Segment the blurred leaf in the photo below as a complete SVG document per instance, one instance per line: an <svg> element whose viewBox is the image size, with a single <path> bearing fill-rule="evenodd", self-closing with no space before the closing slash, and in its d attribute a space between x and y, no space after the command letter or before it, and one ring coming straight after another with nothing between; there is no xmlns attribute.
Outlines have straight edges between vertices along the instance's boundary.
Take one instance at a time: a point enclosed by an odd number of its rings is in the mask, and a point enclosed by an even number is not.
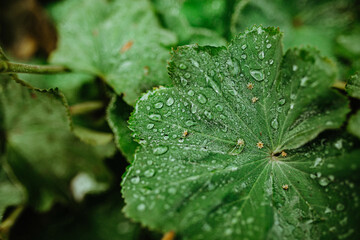
<svg viewBox="0 0 360 240"><path fill-rule="evenodd" d="M5 211L8 206L14 206L19 204L23 202L24 195L21 189L10 181L5 172L2 165L0 165L0 224L3 219L3 215Z"/></svg>
<svg viewBox="0 0 360 240"><path fill-rule="evenodd" d="M68 201L73 198L69 187L72 180L77 174L85 172L95 181L108 185L110 176L103 163L104 158L113 154L114 148L112 144L94 147L83 143L71 132L71 124L68 107L63 95L57 89L41 90L30 87L17 79L18 83L8 79L2 74L0 82L0 100L4 109L4 124L6 140L5 153L5 159L18 179L27 189L29 204L40 210L49 209L55 201Z"/></svg>
<svg viewBox="0 0 360 240"><path fill-rule="evenodd" d="M132 138L132 133L128 127L128 123L127 122L131 112L132 112L133 108L128 105L117 96L113 96L112 100L107 110L107 117L109 125L114 133L115 137L115 142L117 146L123 155L127 158L129 162L133 161L136 148L139 146Z"/></svg>
<svg viewBox="0 0 360 240"><path fill-rule="evenodd" d="M68 209L63 207L59 207L45 214L39 215L28 219L24 218L20 219L18 226L16 226L11 233L11 239L20 240L20 239L55 240L76 240L80 239L93 240L134 240L138 238L140 227L125 218L122 212L123 202L120 193L114 193L96 197L97 198L86 199L83 204L74 209ZM36 227L29 226L29 224L35 217Z"/></svg>
<svg viewBox="0 0 360 240"><path fill-rule="evenodd" d="M57 23L59 31L59 47L52 55L51 62L64 65L75 71L89 73L103 79L119 94L124 93L124 100L130 105L134 104L141 93L152 87L169 83L169 79L166 73L166 62L169 57L167 46L175 44L176 40L172 33L161 28L147 0L130 1L118 0L113 1L97 0L68 0L55 6L51 11Z"/></svg>
<svg viewBox="0 0 360 240"><path fill-rule="evenodd" d="M197 43L201 45L207 45L218 46L225 45L226 41L222 36L225 31L225 20L226 0L210 0L206 1L196 0L153 0L156 9L160 14L164 22L165 26L176 33L180 41L180 45L193 43Z"/></svg>
<svg viewBox="0 0 360 240"><path fill-rule="evenodd" d="M360 138L360 111L357 112L357 113L350 117L349 123L347 129L350 133Z"/></svg>
<svg viewBox="0 0 360 240"><path fill-rule="evenodd" d="M284 43L285 49L292 47L309 45L317 47L324 55L330 56L334 56L334 49L335 39L340 32L346 30L354 18L355 13L353 11L355 4L353 0L348 0L338 1L334 0L328 1L312 1L308 0L302 1L294 1L278 0L274 1L258 0L254 0L248 1L244 0L240 0L233 17L232 28L233 35L255 24L261 24L264 26L273 26L280 27L284 33Z"/></svg>
<svg viewBox="0 0 360 240"><path fill-rule="evenodd" d="M282 34L275 28L255 27L238 36L226 47L199 47L195 45L180 47L174 52L169 67L169 73L174 82L174 87L158 89L147 93L138 101L130 120L130 126L142 148L136 154L133 162L122 182L122 190L126 204L124 211L131 218L151 228L166 231L174 230L186 239L314 239L350 236L356 239L360 234L356 231L360 215L350 214L359 210L359 187L354 182L359 180L360 150L354 150L359 144L356 140L339 134L321 136L311 142L318 134L327 129L340 127L349 111L347 99L329 88L335 80L335 69L328 59L320 57L318 52L311 49L289 49L283 57L282 50Z"/></svg>

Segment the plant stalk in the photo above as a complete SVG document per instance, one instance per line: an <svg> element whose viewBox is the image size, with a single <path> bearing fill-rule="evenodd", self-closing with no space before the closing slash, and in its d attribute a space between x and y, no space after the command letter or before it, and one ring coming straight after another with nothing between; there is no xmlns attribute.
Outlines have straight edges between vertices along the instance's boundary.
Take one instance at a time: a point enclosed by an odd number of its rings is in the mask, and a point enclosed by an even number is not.
<svg viewBox="0 0 360 240"><path fill-rule="evenodd" d="M27 64L17 63L1 60L0 61L0 73L10 73L8 74L17 73L23 73L44 74L50 74L61 73L70 72L68 71L70 70L63 66L58 66L42 65L44 66L39 65L35 65Z"/></svg>

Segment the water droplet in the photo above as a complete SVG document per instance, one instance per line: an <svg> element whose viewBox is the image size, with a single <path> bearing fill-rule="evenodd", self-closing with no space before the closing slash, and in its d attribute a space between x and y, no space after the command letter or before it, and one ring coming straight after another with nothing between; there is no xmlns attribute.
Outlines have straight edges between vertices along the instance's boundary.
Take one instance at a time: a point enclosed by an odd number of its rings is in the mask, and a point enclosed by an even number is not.
<svg viewBox="0 0 360 240"><path fill-rule="evenodd" d="M246 44L245 44L240 47L244 50L245 50L247 46Z"/></svg>
<svg viewBox="0 0 360 240"><path fill-rule="evenodd" d="M213 77L215 75L215 71L212 69L208 72L211 77Z"/></svg>
<svg viewBox="0 0 360 240"><path fill-rule="evenodd" d="M279 125L277 118L275 118L271 121L271 125L275 130L278 129Z"/></svg>
<svg viewBox="0 0 360 240"><path fill-rule="evenodd" d="M284 105L286 101L283 97L282 99L279 100L279 105Z"/></svg>
<svg viewBox="0 0 360 240"><path fill-rule="evenodd" d="M260 59L264 59L264 52L262 51L258 53L259 60Z"/></svg>
<svg viewBox="0 0 360 240"><path fill-rule="evenodd" d="M306 84L309 79L309 78L305 76L306 77L301 78L300 86L304 87L308 84Z"/></svg>
<svg viewBox="0 0 360 240"><path fill-rule="evenodd" d="M184 78L181 77L181 84L184 86L186 86L188 81Z"/></svg>
<svg viewBox="0 0 360 240"><path fill-rule="evenodd" d="M162 108L163 107L163 103L161 102L159 102L155 104L154 107L158 109Z"/></svg>
<svg viewBox="0 0 360 240"><path fill-rule="evenodd" d="M184 77L185 75L185 78L189 79L191 76L191 74L189 73L185 73Z"/></svg>
<svg viewBox="0 0 360 240"><path fill-rule="evenodd" d="M216 110L220 112L222 112L224 108L223 107L223 106L219 104L215 106Z"/></svg>
<svg viewBox="0 0 360 240"><path fill-rule="evenodd" d="M154 124L148 124L147 127L147 129L152 129L154 126Z"/></svg>
<svg viewBox="0 0 360 240"><path fill-rule="evenodd" d="M168 99L166 102L167 105L170 106L174 103L174 99L171 97L169 98Z"/></svg>
<svg viewBox="0 0 360 240"><path fill-rule="evenodd" d="M270 43L265 46L269 49L270 47L271 49L272 44Z"/></svg>
<svg viewBox="0 0 360 240"><path fill-rule="evenodd" d="M338 203L336 207L336 210L339 211L343 211L345 208L345 206L343 205L344 204Z"/></svg>
<svg viewBox="0 0 360 240"><path fill-rule="evenodd" d="M187 68L188 67L184 64L182 62L179 66L179 68L183 70Z"/></svg>
<svg viewBox="0 0 360 240"><path fill-rule="evenodd" d="M292 68L293 71L297 71L298 67L297 65L293 65Z"/></svg>
<svg viewBox="0 0 360 240"><path fill-rule="evenodd" d="M196 61L192 59L191 60L192 64L197 68L199 67L199 63Z"/></svg>
<svg viewBox="0 0 360 240"><path fill-rule="evenodd" d="M319 182L320 185L325 187L326 186L329 184L329 180L326 178L324 177L320 179Z"/></svg>
<svg viewBox="0 0 360 240"><path fill-rule="evenodd" d="M247 55L246 54L242 54L241 57L241 58L245 60L247 57Z"/></svg>
<svg viewBox="0 0 360 240"><path fill-rule="evenodd" d="M171 187L168 189L168 193L173 194L173 195L176 194L177 190L175 189L177 188Z"/></svg>
<svg viewBox="0 0 360 240"><path fill-rule="evenodd" d="M142 203L138 205L137 208L138 211L144 211L146 208L145 204Z"/></svg>
<svg viewBox="0 0 360 240"><path fill-rule="evenodd" d="M157 155L161 155L167 152L168 151L168 147L166 146L160 146L153 149L153 154Z"/></svg>
<svg viewBox="0 0 360 240"><path fill-rule="evenodd" d="M264 80L264 75L261 71L257 70L251 70L250 73L253 78L258 81L260 81Z"/></svg>
<svg viewBox="0 0 360 240"><path fill-rule="evenodd" d="M189 120L185 122L186 126L190 127L191 126L196 125L196 122L194 122L190 120Z"/></svg>
<svg viewBox="0 0 360 240"><path fill-rule="evenodd" d="M153 114L149 115L149 118L156 121L160 121L161 119L161 115L157 114Z"/></svg>
<svg viewBox="0 0 360 240"><path fill-rule="evenodd" d="M273 59L270 59L269 62L270 66L271 65L274 63Z"/></svg>
<svg viewBox="0 0 360 240"><path fill-rule="evenodd" d="M207 118L212 119L213 118L211 112L205 111L204 110L204 114Z"/></svg>
<svg viewBox="0 0 360 240"><path fill-rule="evenodd" d="M140 181L140 177L138 176L134 176L136 177L131 178L130 182L133 184L138 184Z"/></svg>
<svg viewBox="0 0 360 240"><path fill-rule="evenodd" d="M189 90L187 94L190 96L194 96L195 92L193 90Z"/></svg>
<svg viewBox="0 0 360 240"><path fill-rule="evenodd" d="M194 115L195 114L197 110L197 106L194 104L193 103L191 107L191 111Z"/></svg>
<svg viewBox="0 0 360 240"><path fill-rule="evenodd" d="M145 177L150 177L154 176L155 172L155 170L153 169L149 169L144 172Z"/></svg>
<svg viewBox="0 0 360 240"><path fill-rule="evenodd" d="M207 101L206 97L202 94L199 94L198 97L198 101L203 104L205 104Z"/></svg>

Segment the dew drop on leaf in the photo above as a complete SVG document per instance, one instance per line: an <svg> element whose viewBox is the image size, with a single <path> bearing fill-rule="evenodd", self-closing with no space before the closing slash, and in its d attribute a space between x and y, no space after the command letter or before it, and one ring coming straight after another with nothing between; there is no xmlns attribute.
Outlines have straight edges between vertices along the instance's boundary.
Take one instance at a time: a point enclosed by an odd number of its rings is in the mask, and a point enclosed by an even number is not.
<svg viewBox="0 0 360 240"><path fill-rule="evenodd" d="M161 119L161 115L157 114L153 114L149 115L149 118L155 121L160 121Z"/></svg>
<svg viewBox="0 0 360 240"><path fill-rule="evenodd" d="M158 109L162 108L163 107L163 103L161 102L159 102L155 104L154 107Z"/></svg>
<svg viewBox="0 0 360 240"><path fill-rule="evenodd" d="M159 146L153 149L153 154L157 155L161 155L166 153L168 151L168 147L166 146Z"/></svg>
<svg viewBox="0 0 360 240"><path fill-rule="evenodd" d="M153 169L149 169L145 171L144 174L145 177L151 177L155 175L155 170Z"/></svg>
<svg viewBox="0 0 360 240"><path fill-rule="evenodd" d="M136 176L132 178L131 179L130 181L132 182L130 183L137 184L140 182L140 177L138 176Z"/></svg>
<svg viewBox="0 0 360 240"><path fill-rule="evenodd" d="M286 101L283 97L282 99L279 100L279 105L284 105Z"/></svg>
<svg viewBox="0 0 360 240"><path fill-rule="evenodd" d="M265 55L264 57L264 53L262 50L261 53L260 51L258 55L259 59L263 60L261 59L264 59Z"/></svg>
<svg viewBox="0 0 360 240"><path fill-rule="evenodd" d="M250 73L253 78L258 81L263 81L264 79L264 75L261 71L257 70L251 70Z"/></svg>
<svg viewBox="0 0 360 240"><path fill-rule="evenodd" d="M137 210L140 211L144 211L146 208L145 204L141 203L143 204L139 204L137 207Z"/></svg>
<svg viewBox="0 0 360 240"><path fill-rule="evenodd" d="M320 179L319 182L320 185L325 187L326 186L329 184L329 180L326 178L324 177Z"/></svg>
<svg viewBox="0 0 360 240"><path fill-rule="evenodd" d="M275 130L278 129L279 124L277 118L274 118L271 122L272 129L273 127Z"/></svg>
<svg viewBox="0 0 360 240"><path fill-rule="evenodd" d="M169 100L166 101L167 106L171 106L174 102L174 99L171 97L167 99Z"/></svg>
<svg viewBox="0 0 360 240"><path fill-rule="evenodd" d="M206 97L202 94L199 94L198 97L198 101L203 104L205 104L207 101Z"/></svg>
<svg viewBox="0 0 360 240"><path fill-rule="evenodd" d="M154 126L154 124L148 124L147 127L147 129L152 129Z"/></svg>
<svg viewBox="0 0 360 240"><path fill-rule="evenodd" d="M179 66L180 69L185 70L187 67L185 64L181 63Z"/></svg>

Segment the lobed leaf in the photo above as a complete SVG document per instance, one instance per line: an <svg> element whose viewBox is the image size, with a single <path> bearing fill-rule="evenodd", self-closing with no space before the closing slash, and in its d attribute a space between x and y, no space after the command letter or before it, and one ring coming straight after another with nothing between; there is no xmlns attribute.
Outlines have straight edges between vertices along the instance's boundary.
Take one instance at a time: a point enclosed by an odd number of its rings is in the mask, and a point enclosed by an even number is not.
<svg viewBox="0 0 360 240"><path fill-rule="evenodd" d="M318 52L312 49L291 49L282 55L282 34L276 29L255 26L234 39L228 47L200 47L196 45L181 47L176 50L169 65L169 73L174 82L174 87L158 89L147 93L138 101L130 121L130 127L141 146L122 183L126 205L124 210L128 216L150 227L164 231L174 230L186 239L317 239L335 236L342 238L358 235L355 229L358 216L349 214L359 208L358 189L355 185L360 153L354 150L359 143L347 136L317 137L324 130L340 127L349 111L346 98L329 89L336 77L334 67L328 59L320 57Z"/></svg>
<svg viewBox="0 0 360 240"><path fill-rule="evenodd" d="M133 104L142 92L154 86L168 84L169 80L165 70L166 62L168 55L168 46L173 45L176 41L173 34L161 28L155 15L151 9L150 3L146 0L133 1L127 0L106 1L102 0L68 0L55 6L52 10L53 15L57 23L60 37L58 49L51 55L51 62L64 65L75 71L90 73L103 79L120 95L124 92L124 100L129 104Z"/></svg>

